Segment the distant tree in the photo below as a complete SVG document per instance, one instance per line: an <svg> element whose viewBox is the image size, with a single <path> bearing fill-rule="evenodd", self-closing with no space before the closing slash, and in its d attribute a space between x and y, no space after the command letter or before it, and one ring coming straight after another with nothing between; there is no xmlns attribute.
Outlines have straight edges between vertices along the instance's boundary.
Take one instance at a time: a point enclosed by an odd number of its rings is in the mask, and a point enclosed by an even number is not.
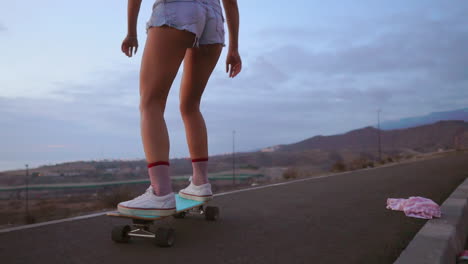
<svg viewBox="0 0 468 264"><path fill-rule="evenodd" d="M343 164L345 163L341 161L337 161L332 165L331 170L333 172L342 172L347 170L345 169L347 169L345 164Z"/></svg>
<svg viewBox="0 0 468 264"><path fill-rule="evenodd" d="M356 159L353 159L355 160L351 161L348 167L348 169L353 170L359 169L366 168L368 164L368 160L364 158L360 158Z"/></svg>
<svg viewBox="0 0 468 264"><path fill-rule="evenodd" d="M294 179L298 177L299 173L297 169L295 168L291 168L291 167L287 169L283 172L283 178L287 180L292 179Z"/></svg>

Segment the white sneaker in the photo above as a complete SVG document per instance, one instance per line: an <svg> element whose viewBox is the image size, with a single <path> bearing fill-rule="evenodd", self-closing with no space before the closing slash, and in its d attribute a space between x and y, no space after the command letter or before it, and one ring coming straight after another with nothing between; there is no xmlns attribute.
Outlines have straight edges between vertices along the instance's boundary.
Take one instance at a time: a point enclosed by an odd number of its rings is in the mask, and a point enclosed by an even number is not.
<svg viewBox="0 0 468 264"><path fill-rule="evenodd" d="M188 199L199 201L207 201L211 199L212 199L213 195L212 196L211 184L209 183L197 186L193 184L190 176L190 183L188 187L179 191L179 196L183 198Z"/></svg>
<svg viewBox="0 0 468 264"><path fill-rule="evenodd" d="M118 212L128 215L134 215L157 216L166 216L171 215L176 213L176 207L175 194L173 193L163 196L156 196L153 192L152 186L149 186L143 194L131 200L122 202L118 204Z"/></svg>

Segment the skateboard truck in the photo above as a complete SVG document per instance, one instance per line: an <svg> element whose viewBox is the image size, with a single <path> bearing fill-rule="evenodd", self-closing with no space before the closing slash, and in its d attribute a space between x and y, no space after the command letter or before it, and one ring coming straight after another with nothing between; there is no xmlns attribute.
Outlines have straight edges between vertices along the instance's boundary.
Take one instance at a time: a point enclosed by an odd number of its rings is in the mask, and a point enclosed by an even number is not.
<svg viewBox="0 0 468 264"><path fill-rule="evenodd" d="M152 223L152 221L147 220L133 219L133 226L135 229L130 231L128 234L131 237L136 237L151 238L155 238L156 235L150 231L150 228L149 228Z"/></svg>
<svg viewBox="0 0 468 264"><path fill-rule="evenodd" d="M133 225L134 229L131 228L130 225L117 226L112 229L112 240L118 243L128 243L131 237L135 237L148 238L153 239L155 245L162 247L169 247L173 245L175 238L175 234L174 229L170 228L158 228L155 233L150 231L150 227L153 223L153 220L145 220L133 219Z"/></svg>
<svg viewBox="0 0 468 264"><path fill-rule="evenodd" d="M128 243L131 237L149 238L153 240L154 244L161 247L170 247L174 244L175 236L175 230L171 228L157 228L155 232L153 232L151 227L154 225L154 221L169 217L167 216L162 217L160 216L138 216L126 215L116 212L107 213L108 216L128 218L132 218L132 225L127 225L115 226L112 230L112 241L119 243ZM217 220L219 216L219 208L212 206L204 206L204 202L190 202L193 204L185 204L186 200L181 200L179 209L176 213L172 215L175 218L183 218L188 214L204 215L206 220L211 221Z"/></svg>

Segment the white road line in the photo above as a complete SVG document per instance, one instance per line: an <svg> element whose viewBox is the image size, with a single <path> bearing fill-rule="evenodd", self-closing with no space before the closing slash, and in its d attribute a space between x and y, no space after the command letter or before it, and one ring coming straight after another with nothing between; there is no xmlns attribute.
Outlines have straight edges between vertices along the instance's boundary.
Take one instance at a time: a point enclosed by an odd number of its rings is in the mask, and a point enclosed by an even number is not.
<svg viewBox="0 0 468 264"><path fill-rule="evenodd" d="M89 218L103 215L107 213L107 211L105 212L94 213L92 214L86 215L69 218L55 220L44 222L20 226L10 228L0 229L0 233L4 233L19 230L32 228L42 226L59 223L77 220Z"/></svg>

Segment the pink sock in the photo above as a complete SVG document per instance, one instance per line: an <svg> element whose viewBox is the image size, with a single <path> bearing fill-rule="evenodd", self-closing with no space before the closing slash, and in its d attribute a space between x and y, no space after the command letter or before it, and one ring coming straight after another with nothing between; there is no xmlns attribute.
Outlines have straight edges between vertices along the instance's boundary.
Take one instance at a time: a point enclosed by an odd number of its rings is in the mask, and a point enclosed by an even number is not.
<svg viewBox="0 0 468 264"><path fill-rule="evenodd" d="M207 167L208 163L208 158L202 158L198 159L194 159L192 160L193 174L192 180L193 184L198 185L200 185L208 183Z"/></svg>
<svg viewBox="0 0 468 264"><path fill-rule="evenodd" d="M169 174L169 162L163 161L148 163L148 171L152 187L155 195L160 196L164 196L172 192L172 185L171 180Z"/></svg>

